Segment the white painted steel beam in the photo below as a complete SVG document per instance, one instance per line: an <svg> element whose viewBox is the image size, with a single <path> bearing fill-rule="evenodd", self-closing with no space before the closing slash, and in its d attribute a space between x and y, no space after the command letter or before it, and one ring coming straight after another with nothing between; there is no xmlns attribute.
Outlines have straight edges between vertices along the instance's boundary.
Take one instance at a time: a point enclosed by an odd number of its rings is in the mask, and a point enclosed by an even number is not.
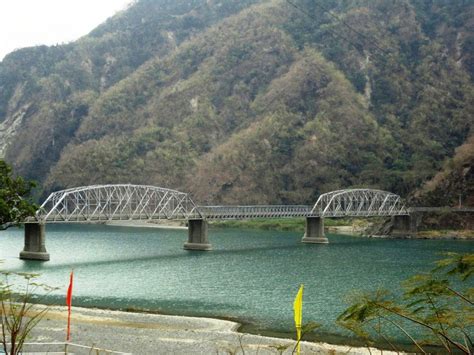
<svg viewBox="0 0 474 355"><path fill-rule="evenodd" d="M46 223L122 220L135 220L186 219L194 218L211 219L241 219L320 216L318 217L356 217L407 215L408 211L402 202L400 196L385 191L369 189L354 189L338 190L321 195L313 207L304 205L268 205L246 206L196 206L188 194L174 190L151 186L124 184L116 185L96 185L73 188L52 193L37 211L35 221Z"/></svg>

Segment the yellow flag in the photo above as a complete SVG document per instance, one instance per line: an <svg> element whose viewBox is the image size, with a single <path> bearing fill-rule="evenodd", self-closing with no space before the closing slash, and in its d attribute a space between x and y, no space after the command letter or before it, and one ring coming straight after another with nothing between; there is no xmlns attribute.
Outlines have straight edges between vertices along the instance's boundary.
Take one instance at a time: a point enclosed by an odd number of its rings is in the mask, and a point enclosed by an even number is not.
<svg viewBox="0 0 474 355"><path fill-rule="evenodd" d="M303 293L304 285L302 284L299 289L294 301L293 310L294 308L294 317L297 336L298 345L296 351L297 349L297 354L300 354L300 341L301 337L302 317L302 313Z"/></svg>

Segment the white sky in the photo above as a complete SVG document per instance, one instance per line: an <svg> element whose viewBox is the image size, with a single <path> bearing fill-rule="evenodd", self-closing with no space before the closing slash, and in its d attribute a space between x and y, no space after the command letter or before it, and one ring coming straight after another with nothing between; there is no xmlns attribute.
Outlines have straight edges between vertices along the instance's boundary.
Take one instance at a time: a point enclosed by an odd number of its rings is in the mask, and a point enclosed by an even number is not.
<svg viewBox="0 0 474 355"><path fill-rule="evenodd" d="M73 41L86 34L117 12L125 8L132 0L0 0L0 62L6 54L16 49L42 44L49 45Z"/></svg>

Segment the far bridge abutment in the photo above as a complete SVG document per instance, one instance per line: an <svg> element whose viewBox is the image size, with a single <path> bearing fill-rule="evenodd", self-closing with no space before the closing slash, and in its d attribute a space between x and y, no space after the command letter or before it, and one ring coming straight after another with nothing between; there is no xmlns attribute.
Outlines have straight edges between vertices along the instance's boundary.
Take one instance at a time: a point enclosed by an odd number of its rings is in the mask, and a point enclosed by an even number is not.
<svg viewBox="0 0 474 355"><path fill-rule="evenodd" d="M399 234L408 235L417 233L418 221L420 217L420 213L413 212L405 215L401 215L391 216L391 220L393 228L390 234Z"/></svg>

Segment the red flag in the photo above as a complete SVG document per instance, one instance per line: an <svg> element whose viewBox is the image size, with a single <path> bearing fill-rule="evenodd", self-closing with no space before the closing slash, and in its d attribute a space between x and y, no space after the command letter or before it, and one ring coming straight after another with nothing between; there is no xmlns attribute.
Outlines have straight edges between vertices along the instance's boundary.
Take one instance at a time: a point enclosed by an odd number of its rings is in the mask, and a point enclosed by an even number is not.
<svg viewBox="0 0 474 355"><path fill-rule="evenodd" d="M67 291L66 300L66 304L68 307L68 314L67 331L67 335L66 340L69 341L70 339L70 323L71 313L72 299L73 279L73 271L71 271L70 277L70 281L69 286Z"/></svg>

